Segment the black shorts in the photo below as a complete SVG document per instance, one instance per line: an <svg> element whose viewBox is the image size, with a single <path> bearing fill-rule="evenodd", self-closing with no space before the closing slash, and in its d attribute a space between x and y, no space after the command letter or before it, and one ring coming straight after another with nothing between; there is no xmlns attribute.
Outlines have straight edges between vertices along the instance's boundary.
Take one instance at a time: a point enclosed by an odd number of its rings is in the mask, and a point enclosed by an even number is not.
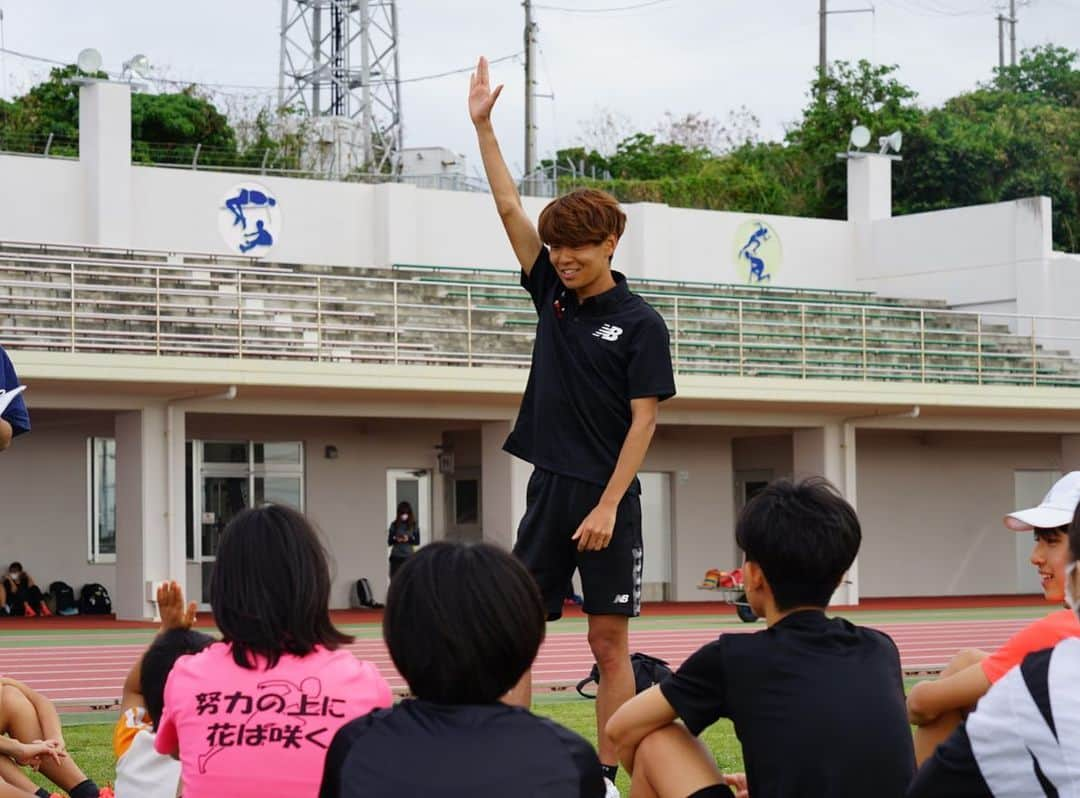
<svg viewBox="0 0 1080 798"><path fill-rule="evenodd" d="M519 525L514 554L527 566L539 585L550 621L560 617L574 570L580 572L584 598L583 610L589 614L636 616L640 613L643 559L640 500L638 495L625 495L618 505L613 538L604 550L579 552L572 537L580 524L597 505L603 492L603 487L536 468L528 482L526 511Z"/></svg>

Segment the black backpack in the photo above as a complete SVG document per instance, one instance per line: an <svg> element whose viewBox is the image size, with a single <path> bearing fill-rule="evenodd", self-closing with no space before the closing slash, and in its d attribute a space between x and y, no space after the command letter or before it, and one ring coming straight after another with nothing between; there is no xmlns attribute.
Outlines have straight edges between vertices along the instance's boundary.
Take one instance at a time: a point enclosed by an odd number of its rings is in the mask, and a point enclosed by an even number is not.
<svg viewBox="0 0 1080 798"><path fill-rule="evenodd" d="M354 583L350 602L352 607L357 608L369 608L376 609L384 607L381 603L375 601L373 592L368 579L361 577Z"/></svg>
<svg viewBox="0 0 1080 798"><path fill-rule="evenodd" d="M97 583L88 583L83 586L80 593L79 606L80 613L86 615L103 615L112 613L112 606L109 594L105 587Z"/></svg>
<svg viewBox="0 0 1080 798"><path fill-rule="evenodd" d="M48 591L53 599L53 613L59 615L71 615L78 614L78 610L75 593L72 586L62 581L55 581L49 585Z"/></svg>
<svg viewBox="0 0 1080 798"><path fill-rule="evenodd" d="M667 678L672 672L667 662L661 659L639 652L633 652L630 657L635 679L635 692L640 693ZM600 676L598 666L594 664L589 674L575 686L579 694L586 698L595 699L595 694L588 694L584 689L590 682L598 684Z"/></svg>

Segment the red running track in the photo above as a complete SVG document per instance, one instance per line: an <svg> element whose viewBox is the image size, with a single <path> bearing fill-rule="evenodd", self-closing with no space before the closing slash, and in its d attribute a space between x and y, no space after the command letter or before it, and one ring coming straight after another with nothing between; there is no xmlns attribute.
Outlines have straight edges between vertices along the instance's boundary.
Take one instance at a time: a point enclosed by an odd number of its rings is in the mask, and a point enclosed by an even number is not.
<svg viewBox="0 0 1080 798"><path fill-rule="evenodd" d="M30 646L0 650L0 673L26 683L60 704L79 706L111 704L119 699L125 675L144 645L110 645ZM959 648L994 649L1031 620L1027 619L891 623L874 625L894 638L900 652L902 665L906 671L934 670L944 665ZM584 632L549 634L533 668L534 685L540 688L559 688L574 684L590 670L592 662ZM637 630L630 633L630 648L657 656L676 666L700 646L718 637L712 630ZM404 690L404 682L396 672L381 639L358 641L349 648L359 657L374 662L396 691ZM759 625L723 629L725 634L750 632L763 628Z"/></svg>

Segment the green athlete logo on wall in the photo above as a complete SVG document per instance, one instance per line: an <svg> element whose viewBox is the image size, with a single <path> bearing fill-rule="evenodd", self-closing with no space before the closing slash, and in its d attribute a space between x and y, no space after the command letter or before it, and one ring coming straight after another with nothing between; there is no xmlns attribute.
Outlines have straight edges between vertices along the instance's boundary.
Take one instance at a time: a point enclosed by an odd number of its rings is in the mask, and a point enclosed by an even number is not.
<svg viewBox="0 0 1080 798"><path fill-rule="evenodd" d="M735 264L741 281L752 284L771 282L781 266L783 258L782 248L779 236L771 225L759 219L752 219L744 222L736 229L734 238Z"/></svg>

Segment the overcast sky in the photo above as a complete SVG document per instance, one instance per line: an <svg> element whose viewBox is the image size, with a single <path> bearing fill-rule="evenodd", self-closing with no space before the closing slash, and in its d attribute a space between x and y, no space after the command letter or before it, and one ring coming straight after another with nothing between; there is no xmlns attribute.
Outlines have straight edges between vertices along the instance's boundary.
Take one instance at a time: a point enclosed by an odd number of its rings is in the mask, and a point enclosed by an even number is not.
<svg viewBox="0 0 1080 798"><path fill-rule="evenodd" d="M818 0L661 0L653 6L632 11L577 13L552 8L536 10L541 54L538 72L541 93L555 96L539 100L539 149L542 155L580 140L582 123L608 110L628 118L634 129L651 130L664 115L699 112L722 120L743 105L760 119L763 138L779 138L804 105L818 54ZM4 46L10 50L69 62L86 46L102 52L106 69L115 70L134 53L143 52L166 77L209 83L260 86L267 90L219 89L219 98L231 93L239 103L277 86L281 0L139 0L0 0ZM924 105L933 105L988 78L997 61L997 1L981 0L830 0L830 10L876 7L875 14L838 14L829 16L829 58L899 64L901 79L913 87ZM466 66L482 53L493 59L522 50L523 9L519 0L398 0L401 78L413 78ZM480 163L465 106L469 76L462 74L403 85L405 146L444 145L467 156L471 173ZM1051 42L1080 50L1080 0L1019 0L1018 48ZM495 113L496 128L515 172L522 162L523 71L521 59L493 66L493 80L507 84ZM0 95L11 98L45 76L49 66L8 54L3 55ZM541 5L583 10L635 5L644 0L535 0Z"/></svg>

